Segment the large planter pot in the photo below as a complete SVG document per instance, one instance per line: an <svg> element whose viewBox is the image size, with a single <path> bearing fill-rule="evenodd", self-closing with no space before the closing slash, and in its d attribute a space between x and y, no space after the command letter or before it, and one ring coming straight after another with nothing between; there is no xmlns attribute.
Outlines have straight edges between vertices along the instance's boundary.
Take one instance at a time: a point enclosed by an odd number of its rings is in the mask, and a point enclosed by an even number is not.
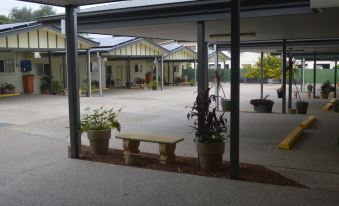
<svg viewBox="0 0 339 206"><path fill-rule="evenodd" d="M328 99L329 94L327 93L321 93L321 98L324 99Z"/></svg>
<svg viewBox="0 0 339 206"><path fill-rule="evenodd" d="M254 110L255 112L266 113L272 113L273 104L268 104L262 105L264 104L259 104L257 105L252 105L254 106Z"/></svg>
<svg viewBox="0 0 339 206"><path fill-rule="evenodd" d="M109 145L109 140L111 137L111 130L109 129L107 130L91 130L87 131L87 135L90 142L90 146L93 153L96 154L106 154L108 153Z"/></svg>
<svg viewBox="0 0 339 206"><path fill-rule="evenodd" d="M307 114L308 104L310 103L306 102L296 102L296 110L297 114Z"/></svg>
<svg viewBox="0 0 339 206"><path fill-rule="evenodd" d="M227 99L221 99L222 111L226 112L231 110L231 100Z"/></svg>
<svg viewBox="0 0 339 206"><path fill-rule="evenodd" d="M197 151L199 156L200 166L202 169L207 170L213 170L218 169L221 167L222 159L223 154L225 150L225 144L224 142L218 143L208 143L210 144L204 143L200 143L198 142L196 143L197 147Z"/></svg>
<svg viewBox="0 0 339 206"><path fill-rule="evenodd" d="M277 94L278 98L283 98L283 91L277 91Z"/></svg>

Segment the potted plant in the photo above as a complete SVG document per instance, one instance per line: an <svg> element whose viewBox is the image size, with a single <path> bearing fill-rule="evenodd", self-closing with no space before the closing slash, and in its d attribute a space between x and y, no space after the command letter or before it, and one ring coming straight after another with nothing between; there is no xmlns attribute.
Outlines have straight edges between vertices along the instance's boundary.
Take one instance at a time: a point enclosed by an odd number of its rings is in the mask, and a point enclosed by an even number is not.
<svg viewBox="0 0 339 206"><path fill-rule="evenodd" d="M40 85L41 94L49 94L50 92L52 77L50 76L43 76L42 78L41 76Z"/></svg>
<svg viewBox="0 0 339 206"><path fill-rule="evenodd" d="M64 90L63 86L60 82L56 81L53 81L52 84L52 93L53 95L62 94Z"/></svg>
<svg viewBox="0 0 339 206"><path fill-rule="evenodd" d="M275 91L277 91L278 98L283 98L284 93L284 89L281 85L281 87Z"/></svg>
<svg viewBox="0 0 339 206"><path fill-rule="evenodd" d="M308 84L307 87L307 96L310 97L311 97L311 96L313 89L313 85L312 84Z"/></svg>
<svg viewBox="0 0 339 206"><path fill-rule="evenodd" d="M307 114L307 111L309 103L305 101L297 101L296 104L296 113L299 114Z"/></svg>
<svg viewBox="0 0 339 206"><path fill-rule="evenodd" d="M268 95L263 98L259 99L254 99L250 100L250 105L251 103L254 107L254 111L257 112L266 113L270 113L272 112L272 108L274 103L274 101L267 99L268 97Z"/></svg>
<svg viewBox="0 0 339 206"><path fill-rule="evenodd" d="M159 83L155 80L153 80L148 84L151 89L152 87L152 90L157 90L157 89L159 85Z"/></svg>
<svg viewBox="0 0 339 206"><path fill-rule="evenodd" d="M187 118L190 119L196 118L195 119L193 128L195 132L195 139L200 165L202 169L211 170L220 168L222 161L222 157L225 150L225 142L227 130L227 121L224 116L225 112L217 114L217 108L210 105L217 102L217 95L209 95L210 87L204 91L198 91L198 94L190 112L187 114Z"/></svg>
<svg viewBox="0 0 339 206"><path fill-rule="evenodd" d="M5 93L8 94L14 94L15 92L15 86L13 84L7 83L5 86Z"/></svg>
<svg viewBox="0 0 339 206"><path fill-rule="evenodd" d="M333 91L334 89L334 88L328 80L322 84L320 89L321 91L321 98L324 99L328 99L329 93Z"/></svg>
<svg viewBox="0 0 339 206"><path fill-rule="evenodd" d="M121 128L120 124L117 119L117 117L121 110L115 111L112 109L107 109L103 107L99 107L101 108L91 110L88 108L86 108L87 113L82 116L81 125L81 131L86 132L89 140L91 149L94 154L107 154L109 146L109 140L111 137L111 129L117 129L120 133Z"/></svg>

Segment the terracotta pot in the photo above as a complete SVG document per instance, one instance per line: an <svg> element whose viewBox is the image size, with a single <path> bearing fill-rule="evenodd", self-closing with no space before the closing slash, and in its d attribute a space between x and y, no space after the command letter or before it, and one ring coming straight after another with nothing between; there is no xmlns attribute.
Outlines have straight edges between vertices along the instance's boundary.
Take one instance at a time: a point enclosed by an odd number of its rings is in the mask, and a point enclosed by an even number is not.
<svg viewBox="0 0 339 206"><path fill-rule="evenodd" d="M87 135L90 142L90 146L93 153L96 154L106 154L108 153L109 145L109 140L111 137L111 130L109 129L107 130L91 130L87 131Z"/></svg>
<svg viewBox="0 0 339 206"><path fill-rule="evenodd" d="M223 154L225 150L225 144L224 142L218 143L208 143L210 144L204 143L200 143L198 142L196 143L197 147L197 151L199 156L200 166L202 169L207 170L213 170L217 169L221 167L222 160L223 158Z"/></svg>

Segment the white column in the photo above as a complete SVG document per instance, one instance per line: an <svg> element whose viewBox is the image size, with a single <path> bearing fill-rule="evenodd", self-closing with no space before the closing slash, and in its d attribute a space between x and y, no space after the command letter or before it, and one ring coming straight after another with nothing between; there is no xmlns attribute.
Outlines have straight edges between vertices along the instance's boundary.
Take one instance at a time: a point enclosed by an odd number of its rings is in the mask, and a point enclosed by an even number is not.
<svg viewBox="0 0 339 206"><path fill-rule="evenodd" d="M99 96L102 97L103 97L103 92L102 77L102 60L100 55L98 51L97 54L97 61L99 73Z"/></svg>
<svg viewBox="0 0 339 206"><path fill-rule="evenodd" d="M164 68L163 57L161 57L161 90L165 89L164 88Z"/></svg>

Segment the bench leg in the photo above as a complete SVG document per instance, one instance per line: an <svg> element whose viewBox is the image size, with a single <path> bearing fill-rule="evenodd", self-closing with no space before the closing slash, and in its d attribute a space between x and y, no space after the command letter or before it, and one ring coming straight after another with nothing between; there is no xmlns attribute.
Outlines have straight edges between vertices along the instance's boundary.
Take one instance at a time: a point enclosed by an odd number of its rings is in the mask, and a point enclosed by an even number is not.
<svg viewBox="0 0 339 206"><path fill-rule="evenodd" d="M172 163L176 162L176 158L175 154L176 144L159 144L160 162L161 164L165 164Z"/></svg>
<svg viewBox="0 0 339 206"><path fill-rule="evenodd" d="M140 141L130 140L123 140L124 156L125 156L129 153L139 154L140 152L138 148L140 144Z"/></svg>

